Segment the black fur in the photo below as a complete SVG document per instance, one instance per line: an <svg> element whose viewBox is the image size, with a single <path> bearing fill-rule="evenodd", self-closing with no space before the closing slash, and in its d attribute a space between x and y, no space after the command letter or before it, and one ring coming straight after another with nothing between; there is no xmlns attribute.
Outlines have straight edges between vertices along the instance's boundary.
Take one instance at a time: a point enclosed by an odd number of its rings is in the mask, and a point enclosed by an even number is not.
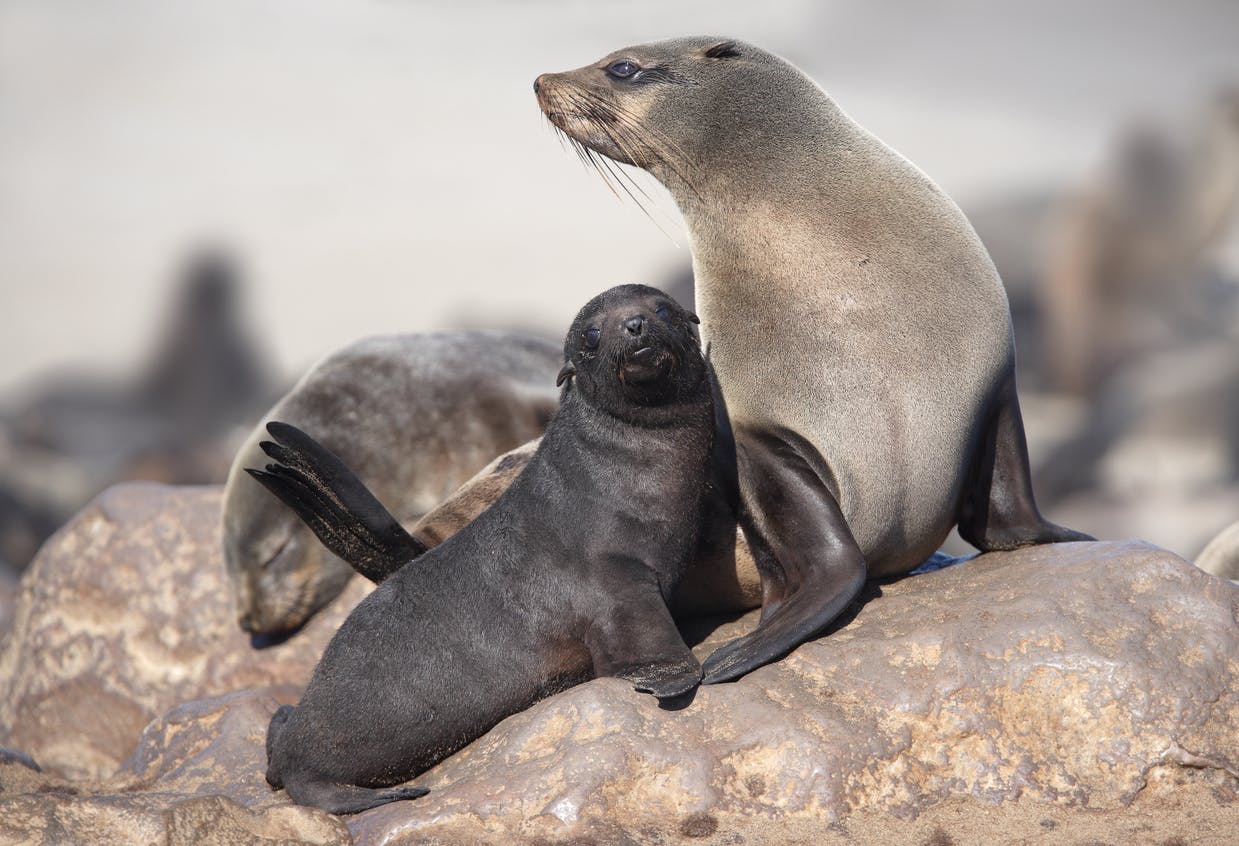
<svg viewBox="0 0 1239 846"><path fill-rule="evenodd" d="M268 781L299 802L346 814L417 794L420 788L381 789L407 781L534 701L597 675L619 676L662 699L680 696L700 683L700 666L678 633L666 604L697 543L714 434L711 382L686 313L657 289L631 285L614 288L591 300L576 317L565 342L565 358L573 365L558 410L528 467L490 508L458 533L394 573L355 609L329 644L298 707L273 716L268 739ZM277 426L271 456L281 462L257 477L347 549L380 549L388 558L401 543L377 500L304 434ZM589 329L600 330L596 346L585 340Z"/></svg>
<svg viewBox="0 0 1239 846"><path fill-rule="evenodd" d="M412 537L336 455L291 424L271 421L266 429L277 442L264 441L259 445L265 453L277 462L261 470L245 468L248 473L294 510L330 551L349 563L360 573L374 582L380 582L405 563L425 552L427 547Z"/></svg>
<svg viewBox="0 0 1239 846"><path fill-rule="evenodd" d="M736 58L741 55L735 42L730 41L726 41L715 45L707 49L704 54L708 58L721 59L732 58Z"/></svg>

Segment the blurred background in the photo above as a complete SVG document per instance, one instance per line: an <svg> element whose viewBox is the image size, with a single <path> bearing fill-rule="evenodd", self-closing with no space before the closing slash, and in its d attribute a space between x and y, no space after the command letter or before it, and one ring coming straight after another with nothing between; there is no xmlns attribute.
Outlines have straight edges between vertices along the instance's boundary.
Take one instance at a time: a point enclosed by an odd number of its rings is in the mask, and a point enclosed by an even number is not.
<svg viewBox="0 0 1239 846"><path fill-rule="evenodd" d="M531 85L537 73L580 66L626 44L685 34L724 34L756 42L802 65L856 119L919 165L962 205L986 242L1007 284L1016 324L1022 398L1043 509L1055 520L1106 538L1144 537L1191 558L1239 509L1239 2L890 2L843 0L808 2L415 2L408 0L220 0L196 3L0 0L0 565L19 571L44 538L105 485L127 478L189 483L222 482L239 439L290 383L322 355L368 334L456 327L526 328L558 337L582 302L606 286L635 280L687 291L690 259L675 207L649 178L650 214L616 197L559 144L536 108Z"/></svg>

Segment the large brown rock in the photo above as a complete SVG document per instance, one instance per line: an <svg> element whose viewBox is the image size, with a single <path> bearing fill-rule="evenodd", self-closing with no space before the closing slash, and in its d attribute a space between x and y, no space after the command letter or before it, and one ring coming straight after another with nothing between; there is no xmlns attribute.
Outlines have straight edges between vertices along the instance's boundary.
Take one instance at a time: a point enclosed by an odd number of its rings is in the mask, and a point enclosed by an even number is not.
<svg viewBox="0 0 1239 846"><path fill-rule="evenodd" d="M488 735L417 781L433 791L418 802L388 805L355 817L348 823L359 843L409 844L446 835L501 844L515 831L527 838L556 838L589 831L644 842L653 832L746 831L775 843L796 833L843 822L858 811L912 816L953 796L1121 810L1152 783L1178 778L1213 786L1231 796L1239 785L1239 589L1161 550L1139 543L1099 543L1042 547L979 557L947 569L882 586L845 627L732 684L703 688L684 710L667 711L618 680L599 680L564 693L504 722ZM1239 810L1230 805L1216 813L1239 827ZM711 642L749 624L748 619L715 634Z"/></svg>
<svg viewBox="0 0 1239 846"><path fill-rule="evenodd" d="M145 725L177 704L253 686L305 683L333 631L368 588L362 580L353 580L348 590L295 637L266 649L257 649L235 623L233 592L225 574L219 538L219 487L175 487L139 483L116 486L101 495L49 540L24 576L0 664L0 745L20 749L53 771L79 779L108 776L130 755Z"/></svg>
<svg viewBox="0 0 1239 846"><path fill-rule="evenodd" d="M72 783L13 762L0 763L0 843L62 844L66 843L135 844L165 843L191 846L246 846L252 844L308 844L338 846L352 842L343 823L322 811L294 806L265 783L265 729L271 713L281 704L296 701L300 690L290 685L241 691L179 706L148 726L131 758L109 779Z"/></svg>
<svg viewBox="0 0 1239 846"><path fill-rule="evenodd" d="M256 652L233 626L233 611L214 537L218 491L127 486L102 497L49 545L23 584L13 631L0 665L6 737L1 742L54 766L44 774L0 755L0 842L255 843L465 844L576 843L932 843L938 846L1019 842L1046 846L1079 843L1216 844L1239 828L1239 589L1161 550L1138 543L1076 544L981 556L940 571L870 588L868 602L835 631L733 684L704 688L681 710L665 710L616 679L601 679L567 691L507 720L419 779L432 793L340 820L292 805L263 781L265 724L278 704L293 701L344 607L337 607L287 644ZM702 623L701 654L756 622L753 614L716 628Z"/></svg>

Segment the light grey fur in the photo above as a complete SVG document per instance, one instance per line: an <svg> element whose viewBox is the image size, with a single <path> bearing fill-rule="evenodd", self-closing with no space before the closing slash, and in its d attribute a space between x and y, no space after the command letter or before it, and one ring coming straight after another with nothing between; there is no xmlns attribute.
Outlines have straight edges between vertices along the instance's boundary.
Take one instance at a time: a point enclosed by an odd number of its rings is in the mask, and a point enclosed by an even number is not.
<svg viewBox="0 0 1239 846"><path fill-rule="evenodd" d="M1239 580L1239 521L1224 529L1207 544L1195 561L1196 566L1205 571L1232 581Z"/></svg>
<svg viewBox="0 0 1239 846"><path fill-rule="evenodd" d="M849 118L815 82L783 59L737 40L735 58L709 59L704 51L729 39L696 37L627 48L581 70L539 78L540 95L553 123L605 155L648 169L665 184L683 212L691 241L702 330L735 427L796 432L819 450L837 487L838 502L873 577L908 572L934 553L957 521L968 468L994 395L1013 370L1014 346L1007 299L994 265L960 208L923 173ZM604 100L619 115L609 136L574 114L587 111L578 81L624 57L648 68L665 67L673 82L629 87Z"/></svg>
<svg viewBox="0 0 1239 846"><path fill-rule="evenodd" d="M223 509L224 556L234 584L241 626L257 633L276 633L296 628L340 592L354 569L325 550L302 521L242 470L268 462L257 443L267 438L265 423L278 419L305 430L343 459L402 522L410 523L429 511L496 456L540 435L559 401L554 377L562 363L562 351L557 343L525 335L469 331L375 337L356 343L326 357L265 415L236 456L226 484Z"/></svg>

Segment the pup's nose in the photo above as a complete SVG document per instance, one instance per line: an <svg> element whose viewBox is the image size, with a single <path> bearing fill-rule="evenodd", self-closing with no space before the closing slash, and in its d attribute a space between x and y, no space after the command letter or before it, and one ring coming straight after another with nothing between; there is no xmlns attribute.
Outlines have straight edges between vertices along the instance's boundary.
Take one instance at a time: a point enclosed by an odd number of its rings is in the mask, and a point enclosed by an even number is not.
<svg viewBox="0 0 1239 846"><path fill-rule="evenodd" d="M624 326L629 333L635 336L640 336L643 330L644 320L642 316L637 315L629 318L624 322Z"/></svg>
<svg viewBox="0 0 1239 846"><path fill-rule="evenodd" d="M543 80L547 74L540 74L535 80L533 84L533 88L536 94L540 92L540 88Z"/></svg>

